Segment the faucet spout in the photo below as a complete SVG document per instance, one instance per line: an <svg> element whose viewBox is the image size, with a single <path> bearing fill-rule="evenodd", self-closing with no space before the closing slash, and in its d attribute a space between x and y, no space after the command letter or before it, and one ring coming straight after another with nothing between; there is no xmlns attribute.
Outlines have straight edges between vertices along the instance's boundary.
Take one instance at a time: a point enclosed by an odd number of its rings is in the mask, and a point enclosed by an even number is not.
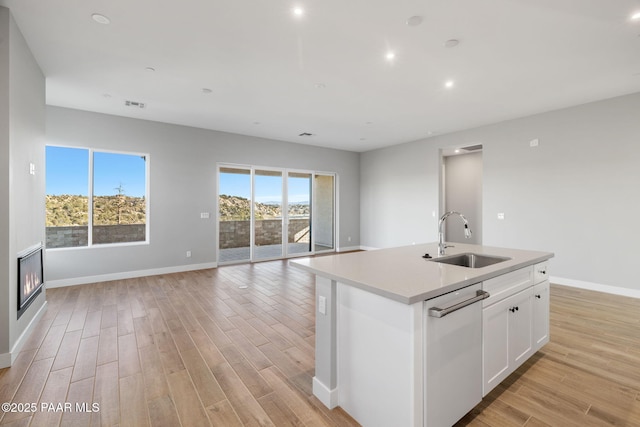
<svg viewBox="0 0 640 427"><path fill-rule="evenodd" d="M468 222L464 215L459 212L455 211L449 211L442 215L439 221L438 244L438 255L442 256L445 254L445 250L447 246L444 240L444 233L443 226L446 219L453 215L457 215L463 220L465 237L466 239L470 238L472 233L468 225Z"/></svg>

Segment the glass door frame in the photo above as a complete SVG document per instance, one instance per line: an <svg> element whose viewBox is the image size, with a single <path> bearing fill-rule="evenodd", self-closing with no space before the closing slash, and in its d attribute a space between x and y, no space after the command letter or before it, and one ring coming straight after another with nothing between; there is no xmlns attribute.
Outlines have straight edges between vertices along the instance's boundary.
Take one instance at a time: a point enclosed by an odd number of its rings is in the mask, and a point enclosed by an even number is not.
<svg viewBox="0 0 640 427"><path fill-rule="evenodd" d="M217 261L218 265L226 265L250 262L250 263L310 256L321 253L328 253L337 252L338 213L337 200L337 173L300 169L250 165L221 162L216 165L216 188L217 192L215 201L216 215L216 239ZM226 168L232 168L250 171L251 194L250 207L250 260L232 261L220 261L220 206L219 202L220 192L220 170ZM281 241L282 247L282 255L278 257L255 259L254 249L255 245L255 170L280 172L282 176L282 237ZM290 172L310 174L312 181L310 199L310 217L311 237L310 252L289 254L288 247L288 226L289 220L288 197L288 178ZM333 218L333 248L327 250L317 251L315 234L313 224L313 219L316 214L316 209L314 201L316 189L315 175L331 176L333 180L333 208L332 212Z"/></svg>

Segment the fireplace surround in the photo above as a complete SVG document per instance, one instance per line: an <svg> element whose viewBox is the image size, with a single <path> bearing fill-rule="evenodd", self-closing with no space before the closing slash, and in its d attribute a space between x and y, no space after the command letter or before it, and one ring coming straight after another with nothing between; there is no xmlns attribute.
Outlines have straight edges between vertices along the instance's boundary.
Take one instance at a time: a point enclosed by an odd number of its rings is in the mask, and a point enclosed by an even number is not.
<svg viewBox="0 0 640 427"><path fill-rule="evenodd" d="M41 244L24 251L18 258L18 281L17 318L20 318L42 290L44 283L43 258L43 248Z"/></svg>

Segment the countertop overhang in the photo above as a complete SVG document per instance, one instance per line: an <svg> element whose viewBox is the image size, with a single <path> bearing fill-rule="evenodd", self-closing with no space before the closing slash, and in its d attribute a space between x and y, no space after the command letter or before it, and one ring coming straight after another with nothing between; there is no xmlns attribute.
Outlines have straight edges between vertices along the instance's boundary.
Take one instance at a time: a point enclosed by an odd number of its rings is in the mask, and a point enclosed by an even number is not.
<svg viewBox="0 0 640 427"><path fill-rule="evenodd" d="M455 243L454 246L446 249L446 256L469 252L510 258L509 260L481 268L470 268L436 262L438 247L438 243L429 243L394 248L374 250L300 259L290 261L290 265L333 280L359 288L402 303L411 304L436 297L497 276L553 258L554 253ZM426 253L430 254L434 259L426 259L422 257Z"/></svg>

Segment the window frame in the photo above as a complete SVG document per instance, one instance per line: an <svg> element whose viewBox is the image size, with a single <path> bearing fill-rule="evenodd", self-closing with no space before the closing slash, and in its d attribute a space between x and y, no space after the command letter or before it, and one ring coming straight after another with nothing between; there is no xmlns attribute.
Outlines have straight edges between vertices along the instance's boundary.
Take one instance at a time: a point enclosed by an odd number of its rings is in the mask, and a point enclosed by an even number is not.
<svg viewBox="0 0 640 427"><path fill-rule="evenodd" d="M82 146L74 146L58 144L46 144L46 147L52 147L83 150L88 151L88 172L87 181L88 189L87 193L88 207L87 240L87 245L83 246L79 246L48 248L45 241L45 249L54 251L67 250L83 250L97 248L108 248L130 246L150 245L150 239L150 157L149 153L107 149L94 148ZM94 152L102 153L115 154L145 157L145 240L130 242L99 243L93 244L93 233L94 219L93 215L94 195Z"/></svg>

